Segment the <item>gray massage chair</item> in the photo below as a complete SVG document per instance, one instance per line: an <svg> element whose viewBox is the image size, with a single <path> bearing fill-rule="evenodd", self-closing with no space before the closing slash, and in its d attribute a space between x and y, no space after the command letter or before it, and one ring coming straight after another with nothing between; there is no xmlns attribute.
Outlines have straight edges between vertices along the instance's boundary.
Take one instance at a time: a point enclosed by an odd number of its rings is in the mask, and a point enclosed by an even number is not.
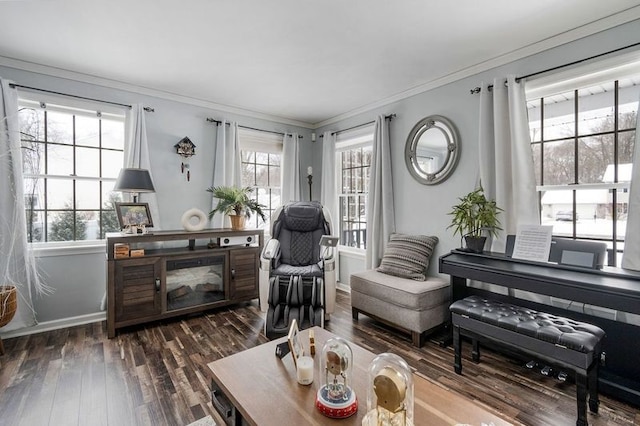
<svg viewBox="0 0 640 426"><path fill-rule="evenodd" d="M320 245L322 238L331 234L331 221L329 213L317 202L294 202L276 209L272 215L271 238L265 246L261 255L259 284L261 310L267 312L264 334L271 339L286 335L293 320L297 320L299 330L314 326L324 327L324 322L335 309L336 287L335 260L333 247Z"/></svg>

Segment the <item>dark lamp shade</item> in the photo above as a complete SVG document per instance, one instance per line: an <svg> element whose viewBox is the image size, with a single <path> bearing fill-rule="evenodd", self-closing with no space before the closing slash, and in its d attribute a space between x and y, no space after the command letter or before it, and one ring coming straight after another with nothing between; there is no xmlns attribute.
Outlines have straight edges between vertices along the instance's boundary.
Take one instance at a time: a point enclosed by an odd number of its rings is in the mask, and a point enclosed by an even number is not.
<svg viewBox="0 0 640 426"><path fill-rule="evenodd" d="M136 168L122 168L117 179L113 191L129 192L156 192L148 170Z"/></svg>

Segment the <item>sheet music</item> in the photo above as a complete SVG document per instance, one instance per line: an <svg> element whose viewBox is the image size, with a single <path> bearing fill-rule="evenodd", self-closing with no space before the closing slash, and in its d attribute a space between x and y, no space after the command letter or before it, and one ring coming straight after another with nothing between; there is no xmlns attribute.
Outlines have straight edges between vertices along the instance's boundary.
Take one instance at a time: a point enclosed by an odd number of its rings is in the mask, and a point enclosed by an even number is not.
<svg viewBox="0 0 640 426"><path fill-rule="evenodd" d="M515 240L512 258L540 262L547 262L551 246L552 232L553 226L525 225L520 225L518 228Z"/></svg>

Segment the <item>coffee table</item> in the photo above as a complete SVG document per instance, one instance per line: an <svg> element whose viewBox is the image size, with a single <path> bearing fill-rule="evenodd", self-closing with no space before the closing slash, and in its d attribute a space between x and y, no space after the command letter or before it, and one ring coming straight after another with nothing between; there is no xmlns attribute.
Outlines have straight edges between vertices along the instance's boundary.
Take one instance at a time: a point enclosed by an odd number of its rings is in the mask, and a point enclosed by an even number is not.
<svg viewBox="0 0 640 426"><path fill-rule="evenodd" d="M358 412L349 418L337 420L326 417L315 408L316 393L321 384L320 373L320 358L324 343L335 335L319 327L313 327L316 345L314 381L311 385L305 386L298 384L293 360L290 354L280 360L275 354L277 344L286 342L286 338L281 338L207 364L213 374L213 387L221 390L214 399L214 406L220 411L220 400L227 400L232 406L231 411L219 414L235 425L245 424L265 426L338 424L343 425L361 425L367 410L367 370L376 354L350 342L353 355L352 387L355 391L359 402ZM497 426L512 425L479 405L414 373L414 419L416 425L444 425L467 424L479 426L483 423ZM302 330L299 336L305 347L305 354L309 354L308 330Z"/></svg>

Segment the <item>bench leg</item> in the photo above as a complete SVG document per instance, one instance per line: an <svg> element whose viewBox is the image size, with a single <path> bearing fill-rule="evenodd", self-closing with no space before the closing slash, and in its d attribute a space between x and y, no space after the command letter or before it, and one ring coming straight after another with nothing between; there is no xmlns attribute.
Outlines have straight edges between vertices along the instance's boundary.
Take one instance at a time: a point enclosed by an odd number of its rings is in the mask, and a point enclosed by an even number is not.
<svg viewBox="0 0 640 426"><path fill-rule="evenodd" d="M414 331L411 332L412 338L412 344L416 347L420 348L423 346L424 342L424 338L423 333Z"/></svg>
<svg viewBox="0 0 640 426"><path fill-rule="evenodd" d="M475 363L480 361L480 354L479 343L478 339L472 339L472 359Z"/></svg>
<svg viewBox="0 0 640 426"><path fill-rule="evenodd" d="M457 374L462 374L462 366L461 347L460 328L457 326L453 326L453 342L455 358L454 359L454 369Z"/></svg>
<svg viewBox="0 0 640 426"><path fill-rule="evenodd" d="M596 359L593 364L591 368L588 372L589 402L589 408L592 413L598 413L599 404L598 389L598 360Z"/></svg>
<svg viewBox="0 0 640 426"><path fill-rule="evenodd" d="M582 372L576 371L576 387L577 409L577 419L576 426L587 426L587 404L588 384L588 380L587 375Z"/></svg>
<svg viewBox="0 0 640 426"><path fill-rule="evenodd" d="M352 319L356 321L358 320L358 311L354 308L352 306Z"/></svg>

